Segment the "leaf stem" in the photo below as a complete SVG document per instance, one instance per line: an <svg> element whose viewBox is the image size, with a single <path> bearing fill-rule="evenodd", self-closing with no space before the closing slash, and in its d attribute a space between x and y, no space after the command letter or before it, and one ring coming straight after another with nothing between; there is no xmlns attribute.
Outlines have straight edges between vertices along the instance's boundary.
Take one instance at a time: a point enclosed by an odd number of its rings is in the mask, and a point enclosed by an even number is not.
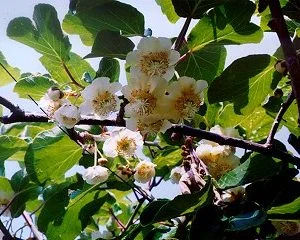
<svg viewBox="0 0 300 240"><path fill-rule="evenodd" d="M34 235L36 240L43 240L43 238L42 234L41 234L33 223L28 213L24 211L22 214L23 217L28 225L32 231Z"/></svg>
<svg viewBox="0 0 300 240"><path fill-rule="evenodd" d="M192 19L191 17L187 17L185 22L176 40L174 49L178 51L180 48L185 38L185 36L186 34Z"/></svg>
<svg viewBox="0 0 300 240"><path fill-rule="evenodd" d="M82 89L86 88L85 87L76 81L74 77L72 75L68 68L64 62L62 62L63 67L70 79L73 84L81 88Z"/></svg>

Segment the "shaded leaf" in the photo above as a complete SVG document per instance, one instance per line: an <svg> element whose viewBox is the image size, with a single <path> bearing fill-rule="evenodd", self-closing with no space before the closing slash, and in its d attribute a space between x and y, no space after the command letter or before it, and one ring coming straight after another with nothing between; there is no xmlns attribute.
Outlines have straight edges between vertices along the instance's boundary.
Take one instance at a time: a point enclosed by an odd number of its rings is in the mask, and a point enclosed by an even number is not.
<svg viewBox="0 0 300 240"><path fill-rule="evenodd" d="M262 179L269 177L275 174L280 170L281 164L280 162L277 162L270 157L269 156L265 156L261 154L253 154L250 158L233 170L227 173L220 178L218 182L219 187L223 189L231 188L237 186L243 185L249 183ZM268 171L265 170L268 169Z"/></svg>
<svg viewBox="0 0 300 240"><path fill-rule="evenodd" d="M152 202L145 208L140 217L141 224L144 225L161 221L163 221L191 213L195 211L200 208L204 207L212 203L214 197L213 188L210 180L209 179L203 189L197 192L190 194L184 195L180 195L171 200L166 201L164 205L164 200L158 203Z"/></svg>
<svg viewBox="0 0 300 240"><path fill-rule="evenodd" d="M92 48L92 52L85 57L86 58L101 57L107 57L114 58L125 59L128 52L132 51L134 47L134 44L129 38L122 36L117 32L112 31L108 30L103 30L97 34L95 41Z"/></svg>
<svg viewBox="0 0 300 240"><path fill-rule="evenodd" d="M110 78L110 82L117 82L119 81L120 69L120 65L118 60L110 58L104 57L100 61L98 70L96 73L96 77L108 77Z"/></svg>
<svg viewBox="0 0 300 240"><path fill-rule="evenodd" d="M223 8L217 8L211 11L200 20L192 30L188 37L188 47L193 51L195 51L202 48L206 45L210 43L219 44L235 44L252 43L256 43L260 42L263 36L263 33L260 28L256 25L250 22L250 20L255 10L255 4L247 0L233 0L226 3Z"/></svg>
<svg viewBox="0 0 300 240"><path fill-rule="evenodd" d="M274 66L276 60L270 56L265 54L261 55L251 55L236 60L229 66L225 69L223 73L212 82L208 90L208 99L210 103L213 103L225 101L229 101L233 103L235 113L240 114L248 114L252 113L254 109L260 106L269 94L271 94L276 87L282 76L275 73Z"/></svg>
<svg viewBox="0 0 300 240"><path fill-rule="evenodd" d="M78 162L82 154L82 149L66 135L56 128L52 130L45 131L41 133L35 137L32 143L27 150L25 157L26 168L32 180L37 182L42 183L48 180L51 180L55 182L60 182L64 179L64 175L66 172L68 170Z"/></svg>
<svg viewBox="0 0 300 240"><path fill-rule="evenodd" d="M279 206L275 206L268 210L268 214L269 218L276 219L299 219L300 217L300 197L298 197L292 202Z"/></svg>
<svg viewBox="0 0 300 240"><path fill-rule="evenodd" d="M172 0L175 10L178 16L183 17L190 17L196 19L197 19L201 18L203 13L204 13L211 8L217 6L226 2L226 0Z"/></svg>
<svg viewBox="0 0 300 240"><path fill-rule="evenodd" d="M66 15L63 21L63 28L67 33L72 34L78 34L84 44L90 46L94 43L97 33L102 30L106 29L119 32L124 36L134 36L138 35L142 36L144 32L144 16L135 8L130 5L116 1L109 1L105 0L93 1L79 0L77 6L75 14L69 13Z"/></svg>

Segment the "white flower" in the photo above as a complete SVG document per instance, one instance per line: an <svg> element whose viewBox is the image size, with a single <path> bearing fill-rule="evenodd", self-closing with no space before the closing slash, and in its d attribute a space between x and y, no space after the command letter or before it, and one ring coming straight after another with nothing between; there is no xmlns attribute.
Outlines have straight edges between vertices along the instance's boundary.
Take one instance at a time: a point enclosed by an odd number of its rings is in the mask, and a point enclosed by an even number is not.
<svg viewBox="0 0 300 240"><path fill-rule="evenodd" d="M192 119L197 111L198 111L200 107L204 102L204 95L203 91L208 85L206 81L200 80L196 81L195 79L189 77L183 76L178 79L178 80L171 83L167 90L168 94L167 97L169 106L168 110L169 114L169 118L170 118L176 121L180 120L180 121Z"/></svg>
<svg viewBox="0 0 300 240"><path fill-rule="evenodd" d="M80 121L80 113L79 108L71 104L63 104L59 109L55 111L53 116L56 121L61 125L66 127L67 128L73 128L76 124L76 123Z"/></svg>
<svg viewBox="0 0 300 240"><path fill-rule="evenodd" d="M92 238L92 240L95 240L100 238L103 239L112 239L113 237L113 236L112 232L109 231L105 229L106 230L104 230L100 232L101 231L92 232L91 236Z"/></svg>
<svg viewBox="0 0 300 240"><path fill-rule="evenodd" d="M46 95L42 97L39 102L39 106L45 111L50 118L52 118L54 114L55 111L59 109L62 105L69 104L71 104L69 100L63 98L56 101L51 100L47 93Z"/></svg>
<svg viewBox="0 0 300 240"><path fill-rule="evenodd" d="M273 226L275 227L279 234L284 234L288 236L293 236L299 233L300 231L300 222L284 221L272 221Z"/></svg>
<svg viewBox="0 0 300 240"><path fill-rule="evenodd" d="M150 134L151 135L159 133L157 132L161 132L163 133L173 125L167 120L162 118L162 115L156 114L154 115L150 115L146 117L135 118L131 118L126 120L126 127L131 130L135 131L136 130L140 131L142 135Z"/></svg>
<svg viewBox="0 0 300 240"><path fill-rule="evenodd" d="M120 106L120 101L118 97L115 93L121 90L122 86L121 84L116 82L112 83L109 82L110 79L106 77L100 77L95 79L92 83L83 90L81 94L85 101L80 105L80 109L83 114L89 114L93 113L97 115L101 119L106 119L110 114L119 110Z"/></svg>
<svg viewBox="0 0 300 240"><path fill-rule="evenodd" d="M143 140L142 136L139 132L135 132L125 128L121 128L113 131L112 130L111 137L106 140L103 145L103 151L106 156L111 157L116 157L119 155L125 158L129 158L134 156L135 155L136 155L138 150L142 149L143 144Z"/></svg>
<svg viewBox="0 0 300 240"><path fill-rule="evenodd" d="M167 85L166 79L159 78L155 78L151 80L146 78L132 78L127 86L123 86L122 92L124 96L129 102L125 107L125 115L131 117L144 117L158 112L162 113L163 105L165 97L165 92Z"/></svg>
<svg viewBox="0 0 300 240"><path fill-rule="evenodd" d="M92 167L88 167L85 171L82 177L87 183L92 185L104 182L108 179L109 174L107 168L100 166L94 166Z"/></svg>
<svg viewBox="0 0 300 240"><path fill-rule="evenodd" d="M244 197L245 192L245 188L242 186L238 186L233 188L232 188L225 191L221 196L224 202L231 203L240 200Z"/></svg>
<svg viewBox="0 0 300 240"><path fill-rule="evenodd" d="M181 167L176 167L171 170L170 178L172 183L177 184L178 184L182 176L182 171Z"/></svg>
<svg viewBox="0 0 300 240"><path fill-rule="evenodd" d="M175 70L175 65L178 61L180 57L179 51L171 50L172 43L170 39L161 37L157 38L153 37L146 37L142 38L137 47L137 49L129 53L126 58L127 63L131 65L130 71L132 76L143 77L154 77L158 76L163 78L168 81L173 77Z"/></svg>
<svg viewBox="0 0 300 240"><path fill-rule="evenodd" d="M57 101L63 97L63 92L59 90L61 89L57 88L59 87L53 86L47 90L47 93L46 93L50 100L51 99L53 101Z"/></svg>
<svg viewBox="0 0 300 240"><path fill-rule="evenodd" d="M135 171L134 176L135 180L141 183L145 183L149 181L151 178L155 176L155 167L156 165L151 162L144 161L140 161L135 168Z"/></svg>
<svg viewBox="0 0 300 240"><path fill-rule="evenodd" d="M241 160L235 155L234 156L235 148L230 146L224 145L220 145L214 142L206 140L201 140L198 147L196 149L196 155L207 165L209 173L215 178L217 179L221 176L227 172L232 170L238 166ZM215 127L211 128L210 132L213 132L222 135L226 136L239 137L238 131L232 128L222 128L217 125Z"/></svg>

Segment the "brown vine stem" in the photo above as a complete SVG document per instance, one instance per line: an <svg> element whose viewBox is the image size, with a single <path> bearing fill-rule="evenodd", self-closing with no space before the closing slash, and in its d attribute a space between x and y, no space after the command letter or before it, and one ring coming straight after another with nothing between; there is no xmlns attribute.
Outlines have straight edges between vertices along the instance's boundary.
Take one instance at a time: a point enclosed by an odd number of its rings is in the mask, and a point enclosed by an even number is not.
<svg viewBox="0 0 300 240"><path fill-rule="evenodd" d="M85 87L77 82L73 76L72 75L68 68L64 62L62 62L63 67L70 79L73 84L81 88L82 89L86 88Z"/></svg>
<svg viewBox="0 0 300 240"><path fill-rule="evenodd" d="M281 8L279 0L269 0L268 2L272 18L268 24L271 29L276 32L280 42L285 58L287 64L287 68L291 78L291 82L293 90L294 95L298 106L298 123L300 126L300 65L299 61L297 57L296 50L292 41L290 37L284 17Z"/></svg>
<svg viewBox="0 0 300 240"><path fill-rule="evenodd" d="M277 131L284 114L286 114L285 113L294 100L295 98L293 93L290 93L286 101L283 103L282 104L280 109L276 116L274 121L267 139L265 145L268 146L272 145L274 140L274 137Z"/></svg>
<svg viewBox="0 0 300 240"><path fill-rule="evenodd" d="M192 19L191 17L187 17L185 22L176 40L174 49L178 51L180 48L185 38L185 36L186 34Z"/></svg>
<svg viewBox="0 0 300 240"><path fill-rule="evenodd" d="M0 231L3 233L4 237L3 239L11 240L15 240L14 239L11 235L9 231L8 231L0 219Z"/></svg>

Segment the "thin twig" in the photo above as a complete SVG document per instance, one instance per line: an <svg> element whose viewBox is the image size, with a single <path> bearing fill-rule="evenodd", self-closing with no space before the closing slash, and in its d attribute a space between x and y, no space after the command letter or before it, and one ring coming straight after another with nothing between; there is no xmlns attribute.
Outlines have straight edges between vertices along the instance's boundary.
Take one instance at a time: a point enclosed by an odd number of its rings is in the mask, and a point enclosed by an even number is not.
<svg viewBox="0 0 300 240"><path fill-rule="evenodd" d="M109 211L112 216L115 220L119 226L120 227L121 227L123 231L125 228L124 224L120 221L121 220L116 217L118 216L116 216L111 208L109 208Z"/></svg>
<svg viewBox="0 0 300 240"><path fill-rule="evenodd" d="M273 141L274 141L274 137L277 131L284 114L286 114L285 113L294 100L295 98L293 93L290 93L286 101L283 103L282 104L280 109L278 112L276 117L275 118L272 126L267 139L265 145L272 145Z"/></svg>
<svg viewBox="0 0 300 240"><path fill-rule="evenodd" d="M43 236L42 235L38 230L32 221L31 218L28 213L24 211L22 214L23 217L28 225L32 231L34 235L37 240L43 240Z"/></svg>
<svg viewBox="0 0 300 240"><path fill-rule="evenodd" d="M0 219L0 229L3 234L4 234L5 238L5 239L10 240L14 240L14 239L10 233L4 225Z"/></svg>
<svg viewBox="0 0 300 240"><path fill-rule="evenodd" d="M296 50L292 41L290 37L284 17L281 8L279 0L269 0L268 2L272 18L268 24L271 29L276 32L280 42L285 58L287 64L287 68L291 78L291 82L293 90L294 95L297 102L298 108L298 122L300 126L300 65L299 61L297 57Z"/></svg>

